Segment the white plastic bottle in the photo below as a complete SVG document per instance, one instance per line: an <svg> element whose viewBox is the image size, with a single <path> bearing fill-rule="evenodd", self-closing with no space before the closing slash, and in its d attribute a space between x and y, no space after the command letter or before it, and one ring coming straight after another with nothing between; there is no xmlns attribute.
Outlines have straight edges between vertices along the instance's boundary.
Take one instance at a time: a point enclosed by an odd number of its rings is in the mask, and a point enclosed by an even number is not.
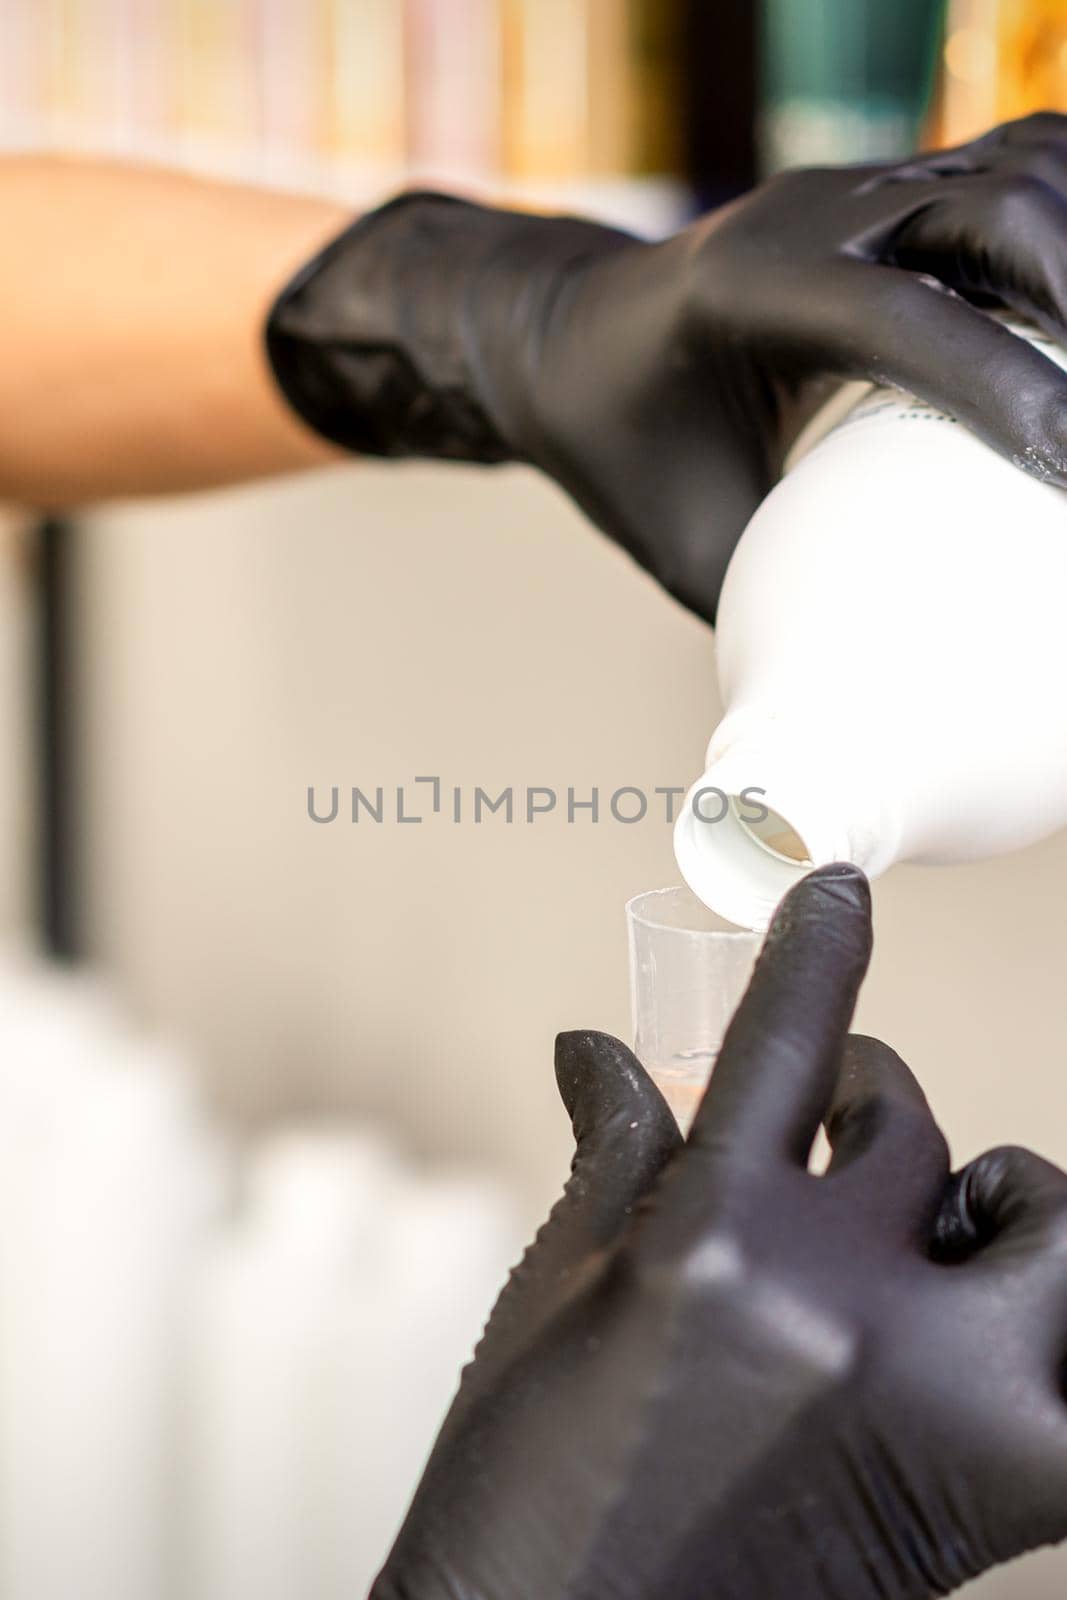
<svg viewBox="0 0 1067 1600"><path fill-rule="evenodd" d="M693 891L719 914L747 927L765 928L781 896L814 865L848 859L875 877L897 861L952 862L988 856L1038 840L1067 822L1067 493L1024 473L935 407L891 389L866 390L842 420L803 452L753 516L729 564L715 636L724 714L708 748L705 773L686 798L674 831L677 863ZM1035 330L1010 324L1067 370L1067 353Z"/></svg>

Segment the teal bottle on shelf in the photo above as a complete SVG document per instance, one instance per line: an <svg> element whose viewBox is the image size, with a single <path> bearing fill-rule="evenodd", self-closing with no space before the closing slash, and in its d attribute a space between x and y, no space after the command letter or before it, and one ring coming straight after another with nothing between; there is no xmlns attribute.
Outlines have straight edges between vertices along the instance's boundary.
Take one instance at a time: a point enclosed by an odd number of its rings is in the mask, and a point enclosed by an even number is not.
<svg viewBox="0 0 1067 1600"><path fill-rule="evenodd" d="M760 18L761 107L759 123L760 155L765 173L782 167L897 158L915 147L930 95L944 24L945 0L812 0L762 0Z"/></svg>

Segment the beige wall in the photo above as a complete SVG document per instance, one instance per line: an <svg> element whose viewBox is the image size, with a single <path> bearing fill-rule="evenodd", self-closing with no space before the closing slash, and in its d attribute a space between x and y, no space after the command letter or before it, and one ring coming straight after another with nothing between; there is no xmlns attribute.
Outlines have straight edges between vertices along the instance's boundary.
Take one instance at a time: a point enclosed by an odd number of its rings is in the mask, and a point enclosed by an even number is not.
<svg viewBox="0 0 1067 1600"><path fill-rule="evenodd" d="M693 775L716 714L711 636L589 530L556 491L526 472L360 466L305 480L167 505L113 509L91 517L82 548L87 627L86 886L97 952L145 1010L195 1043L220 1105L254 1119L295 1107L353 1107L391 1120L414 1148L493 1160L512 1176L533 1218L554 1194L569 1153L551 1076L551 1039L560 1026L628 1029L623 902L633 892L675 879L667 825L521 823L314 826L305 816L306 785L388 786L437 772L447 784L575 787L680 784ZM961 870L900 869L876 888L877 954L858 1024L891 1040L919 1072L962 1160L992 1142L1025 1141L1067 1165L1067 1046L1063 1034L1067 834L1016 857ZM1062 1594L1067 1561L1054 1555L987 1584L984 1593L1027 1600Z"/></svg>

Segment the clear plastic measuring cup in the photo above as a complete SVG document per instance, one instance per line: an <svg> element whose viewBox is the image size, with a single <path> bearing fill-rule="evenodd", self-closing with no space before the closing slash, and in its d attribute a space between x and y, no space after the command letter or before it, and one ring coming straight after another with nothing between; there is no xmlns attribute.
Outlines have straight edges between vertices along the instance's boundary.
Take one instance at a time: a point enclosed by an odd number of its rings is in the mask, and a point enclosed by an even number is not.
<svg viewBox="0 0 1067 1600"><path fill-rule="evenodd" d="M745 989L763 936L736 928L705 907L688 888L679 886L644 892L627 902L632 1016L635 1052L666 1098L683 1132L687 1132L706 1086L728 1024Z"/></svg>

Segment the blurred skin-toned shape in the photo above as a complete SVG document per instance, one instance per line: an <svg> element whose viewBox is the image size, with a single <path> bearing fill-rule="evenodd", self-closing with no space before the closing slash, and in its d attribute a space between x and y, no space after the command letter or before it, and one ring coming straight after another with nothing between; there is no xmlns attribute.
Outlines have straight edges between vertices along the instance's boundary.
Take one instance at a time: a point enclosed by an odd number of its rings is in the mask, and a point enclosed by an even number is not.
<svg viewBox="0 0 1067 1600"><path fill-rule="evenodd" d="M40 506L193 489L322 464L337 453L303 426L277 393L262 354L262 325L278 287L350 217L332 202L203 180L167 171L44 156L0 160L0 198L7 225L0 260L0 295L8 309L0 391L0 497Z"/></svg>

